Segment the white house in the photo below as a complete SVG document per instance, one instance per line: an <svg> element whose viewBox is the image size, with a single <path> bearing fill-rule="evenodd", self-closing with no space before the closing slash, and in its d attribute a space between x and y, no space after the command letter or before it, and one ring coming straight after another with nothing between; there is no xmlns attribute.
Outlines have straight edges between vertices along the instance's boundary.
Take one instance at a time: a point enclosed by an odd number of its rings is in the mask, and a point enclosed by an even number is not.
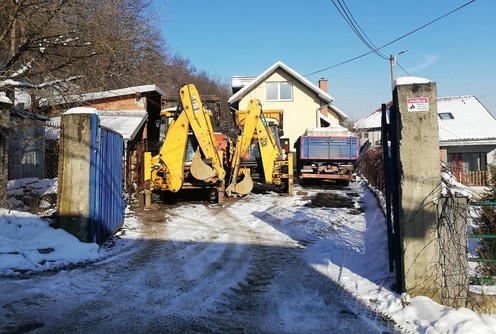
<svg viewBox="0 0 496 334"><path fill-rule="evenodd" d="M438 97L437 102L439 137L439 144L441 152L441 159L445 162L449 163L454 171L467 173L472 172L486 171L489 164L496 162L494 155L496 151L496 120L475 96L454 96L452 97ZM380 144L381 132L381 110L377 110L354 124L355 131L359 134L362 140L367 139L373 144Z"/></svg>

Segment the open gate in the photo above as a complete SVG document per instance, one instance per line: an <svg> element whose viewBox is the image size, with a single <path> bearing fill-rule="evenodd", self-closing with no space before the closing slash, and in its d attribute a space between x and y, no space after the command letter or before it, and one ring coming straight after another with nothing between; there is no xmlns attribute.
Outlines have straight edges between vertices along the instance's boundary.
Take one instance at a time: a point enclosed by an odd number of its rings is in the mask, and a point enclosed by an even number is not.
<svg viewBox="0 0 496 334"><path fill-rule="evenodd" d="M122 183L123 173L122 169L123 163L123 151L124 143L122 135L109 129L103 127L95 126L92 130L92 150L90 180L90 217L89 240L101 244L123 226L125 204L123 198L123 190Z"/></svg>

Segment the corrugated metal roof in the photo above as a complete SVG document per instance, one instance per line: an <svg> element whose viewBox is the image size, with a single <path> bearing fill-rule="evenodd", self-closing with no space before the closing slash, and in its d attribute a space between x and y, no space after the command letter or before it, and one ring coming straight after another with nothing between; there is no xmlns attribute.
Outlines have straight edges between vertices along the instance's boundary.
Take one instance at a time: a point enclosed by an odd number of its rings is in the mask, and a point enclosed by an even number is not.
<svg viewBox="0 0 496 334"><path fill-rule="evenodd" d="M121 96L132 95L138 93L156 92L163 97L165 94L160 88L155 85L151 84L152 85L146 85L130 87L119 89L97 92L80 94L76 95L62 97L62 96L57 97L49 99L43 99L39 102L40 106L44 106L78 102L97 100L102 99Z"/></svg>
<svg viewBox="0 0 496 334"><path fill-rule="evenodd" d="M98 114L100 121L100 126L102 126L117 132L122 135L124 140L132 140L147 120L148 115L146 111L140 110L121 110L107 111L97 110L94 108L84 108L88 110L93 110ZM54 117L50 119L50 123L56 126L60 126L61 122L61 117Z"/></svg>
<svg viewBox="0 0 496 334"><path fill-rule="evenodd" d="M127 88L111 90L99 92L82 94L75 97L80 99L80 101L93 100L112 97L130 95L138 93L154 92L155 91L162 95L166 95L160 88L155 85L143 85L141 86L127 87Z"/></svg>
<svg viewBox="0 0 496 334"><path fill-rule="evenodd" d="M139 110L133 111L103 111L99 110L98 113L100 120L100 125L104 127L108 128L121 134L124 140L133 140L138 132L142 127L146 121L148 116L147 112Z"/></svg>

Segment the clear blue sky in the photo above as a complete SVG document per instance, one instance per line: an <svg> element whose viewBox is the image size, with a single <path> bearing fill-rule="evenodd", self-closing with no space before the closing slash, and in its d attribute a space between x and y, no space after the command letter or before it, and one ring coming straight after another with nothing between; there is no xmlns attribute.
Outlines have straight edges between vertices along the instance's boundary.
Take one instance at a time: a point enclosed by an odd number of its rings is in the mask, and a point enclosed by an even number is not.
<svg viewBox="0 0 496 334"><path fill-rule="evenodd" d="M191 61L192 65L213 77L229 82L233 75L258 75L277 61L282 61L302 75L321 71L306 77L315 84L321 77L328 80L328 92L334 99L334 104L355 121L375 110L391 99L391 81L390 62L373 53L342 65L336 65L370 51L345 21L331 0L153 0L153 7L160 11L161 29L170 50ZM396 66L396 76L418 76L437 82L438 96L475 95L492 114L496 116L496 0L476 0L461 9L381 49L382 54L387 58L404 50L409 51L398 56L397 61L408 73ZM465 4L471 0L374 0L345 0L347 8L368 38L378 48L407 34Z"/></svg>

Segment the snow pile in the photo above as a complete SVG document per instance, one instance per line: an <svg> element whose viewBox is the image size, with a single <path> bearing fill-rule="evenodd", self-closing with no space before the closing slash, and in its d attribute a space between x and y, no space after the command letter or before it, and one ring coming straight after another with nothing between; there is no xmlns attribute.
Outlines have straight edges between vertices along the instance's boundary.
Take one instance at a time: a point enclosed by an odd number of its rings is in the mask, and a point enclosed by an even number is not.
<svg viewBox="0 0 496 334"><path fill-rule="evenodd" d="M425 78L412 76L407 76L409 77L399 77L394 80L394 84L395 86L402 85L424 84L433 82L430 80Z"/></svg>
<svg viewBox="0 0 496 334"><path fill-rule="evenodd" d="M72 108L63 113L64 115L75 114L98 114L96 108L88 107L74 107L76 108Z"/></svg>
<svg viewBox="0 0 496 334"><path fill-rule="evenodd" d="M79 242L75 237L63 230L50 228L47 222L42 220L37 216L24 212L8 211L4 209L0 209L0 230L2 230L0 237L0 270L4 273L10 273L14 270L36 271L49 269L58 266L73 263L95 260L99 257L97 244L87 244Z"/></svg>
<svg viewBox="0 0 496 334"><path fill-rule="evenodd" d="M460 183L452 173L450 172L445 163L441 163L441 175L440 173L441 181L441 188L440 197L465 197L469 199L469 200L473 197L474 193L473 189ZM437 203L439 200L439 198L435 198L433 203Z"/></svg>
<svg viewBox="0 0 496 334"><path fill-rule="evenodd" d="M18 211L29 211L33 213L43 212L43 216L47 216L55 212L56 199L57 195L58 179L23 178L19 179L9 180L7 184L8 208Z"/></svg>
<svg viewBox="0 0 496 334"><path fill-rule="evenodd" d="M305 136L323 136L327 137L332 136L348 136L353 135L348 129L339 125L331 125L327 127L309 128L307 128L304 133Z"/></svg>
<svg viewBox="0 0 496 334"><path fill-rule="evenodd" d="M64 230L51 227L48 222L35 215L25 212L14 211L0 208L0 252L0 275L15 275L25 272L38 272L62 267L73 264L80 264L97 261L122 251L124 247L129 247L124 243L111 248L100 247L95 243L82 243L75 237ZM116 237L131 240L136 234L138 222L135 217L130 217L128 213L123 230Z"/></svg>

